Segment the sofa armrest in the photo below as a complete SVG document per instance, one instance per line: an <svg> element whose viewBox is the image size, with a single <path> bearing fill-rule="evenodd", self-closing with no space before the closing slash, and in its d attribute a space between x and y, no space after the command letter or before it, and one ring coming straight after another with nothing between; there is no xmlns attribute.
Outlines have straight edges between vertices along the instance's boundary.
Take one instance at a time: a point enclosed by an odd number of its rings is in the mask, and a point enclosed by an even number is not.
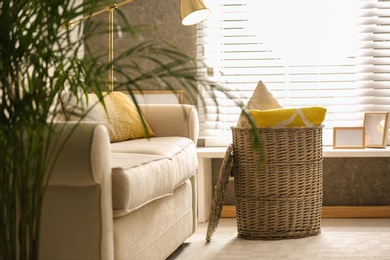
<svg viewBox="0 0 390 260"><path fill-rule="evenodd" d="M104 125L96 122L65 122L61 123L56 123L54 129L55 133L51 143L50 155L54 158L58 153L59 155L55 162L50 180L49 185L63 185L86 186L91 186L101 184L107 176L111 174L110 153L110 142L107 129Z"/></svg>
<svg viewBox="0 0 390 260"><path fill-rule="evenodd" d="M139 105L146 120L156 135L157 136L179 136L186 137L192 139L196 144L198 139L199 131L199 123L198 114L195 106L184 104L141 104Z"/></svg>
<svg viewBox="0 0 390 260"><path fill-rule="evenodd" d="M47 187L43 203L41 229L40 252L40 259L114 259L113 228L112 189L110 155L110 143L107 128L100 123L86 122L78 124L74 122L67 123L56 123L55 128L55 139L51 142L50 155L59 155L55 161L51 177Z"/></svg>

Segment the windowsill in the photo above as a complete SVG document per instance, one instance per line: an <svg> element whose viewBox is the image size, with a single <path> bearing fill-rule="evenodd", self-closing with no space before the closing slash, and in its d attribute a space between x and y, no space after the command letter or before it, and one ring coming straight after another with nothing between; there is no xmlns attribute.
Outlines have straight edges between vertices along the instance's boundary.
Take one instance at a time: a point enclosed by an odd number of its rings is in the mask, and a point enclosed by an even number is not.
<svg viewBox="0 0 390 260"><path fill-rule="evenodd" d="M376 148L354 149L335 149L331 146L324 146L323 149L323 157L390 157L390 146L386 146L386 148Z"/></svg>
<svg viewBox="0 0 390 260"><path fill-rule="evenodd" d="M331 146L323 146L323 157L390 157L390 145L385 148L376 148L354 149L335 149ZM203 158L223 158L226 151L226 147L198 147L197 149L198 157Z"/></svg>

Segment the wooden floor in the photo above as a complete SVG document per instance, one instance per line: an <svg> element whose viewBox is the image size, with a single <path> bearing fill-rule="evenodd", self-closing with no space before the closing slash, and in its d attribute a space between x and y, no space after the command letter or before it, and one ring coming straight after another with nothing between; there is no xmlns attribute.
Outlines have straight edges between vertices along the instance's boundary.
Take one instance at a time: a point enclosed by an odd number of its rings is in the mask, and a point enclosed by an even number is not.
<svg viewBox="0 0 390 260"><path fill-rule="evenodd" d="M212 237L211 242L207 243L205 239L207 231L207 223L199 223L197 232L193 235L168 258L168 260L205 260L212 259L221 260L290 259L298 260L302 259L319 260L343 260L390 259L390 219L380 218L323 218L321 224L321 235L298 239L289 239L272 241L256 240L248 240L237 238L236 218L221 218L219 224Z"/></svg>

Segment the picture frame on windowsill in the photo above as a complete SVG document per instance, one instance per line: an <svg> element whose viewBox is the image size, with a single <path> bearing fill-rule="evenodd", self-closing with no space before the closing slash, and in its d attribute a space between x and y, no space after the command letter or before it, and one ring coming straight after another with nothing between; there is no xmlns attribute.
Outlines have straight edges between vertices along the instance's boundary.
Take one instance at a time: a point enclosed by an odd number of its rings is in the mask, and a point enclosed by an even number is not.
<svg viewBox="0 0 390 260"><path fill-rule="evenodd" d="M333 130L333 148L336 149L364 149L365 147L365 131L364 127L334 127Z"/></svg>
<svg viewBox="0 0 390 260"><path fill-rule="evenodd" d="M370 148L385 148L387 144L388 131L388 127L389 113L387 112L365 112L364 116L365 140L365 147Z"/></svg>
<svg viewBox="0 0 390 260"><path fill-rule="evenodd" d="M143 90L142 92L140 91L133 91L132 93L137 101L138 104L183 104L184 102L184 94L183 90L175 90L174 92L169 90ZM130 95L128 91L124 90L118 90L127 95L130 99Z"/></svg>

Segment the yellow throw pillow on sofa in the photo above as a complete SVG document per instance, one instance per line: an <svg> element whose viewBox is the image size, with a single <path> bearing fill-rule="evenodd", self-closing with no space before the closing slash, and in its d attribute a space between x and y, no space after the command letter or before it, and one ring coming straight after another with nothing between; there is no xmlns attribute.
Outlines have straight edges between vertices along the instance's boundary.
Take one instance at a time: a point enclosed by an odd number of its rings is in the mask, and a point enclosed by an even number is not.
<svg viewBox="0 0 390 260"><path fill-rule="evenodd" d="M257 127L262 127L266 128L271 127L309 127L321 125L325 118L326 109L322 107L305 107L301 108L285 108L266 110L251 110L250 112L254 119L256 123Z"/></svg>
<svg viewBox="0 0 390 260"><path fill-rule="evenodd" d="M102 122L108 129L111 142L116 142L147 137L148 132L149 137L155 137L154 133L144 118L146 126L147 132L146 132L140 116L134 103L122 92L112 92L110 93L105 93L104 98L104 102L106 107L106 111L102 104L98 102L98 97L94 94L89 94L89 106L92 107L91 111L87 114L87 119Z"/></svg>

